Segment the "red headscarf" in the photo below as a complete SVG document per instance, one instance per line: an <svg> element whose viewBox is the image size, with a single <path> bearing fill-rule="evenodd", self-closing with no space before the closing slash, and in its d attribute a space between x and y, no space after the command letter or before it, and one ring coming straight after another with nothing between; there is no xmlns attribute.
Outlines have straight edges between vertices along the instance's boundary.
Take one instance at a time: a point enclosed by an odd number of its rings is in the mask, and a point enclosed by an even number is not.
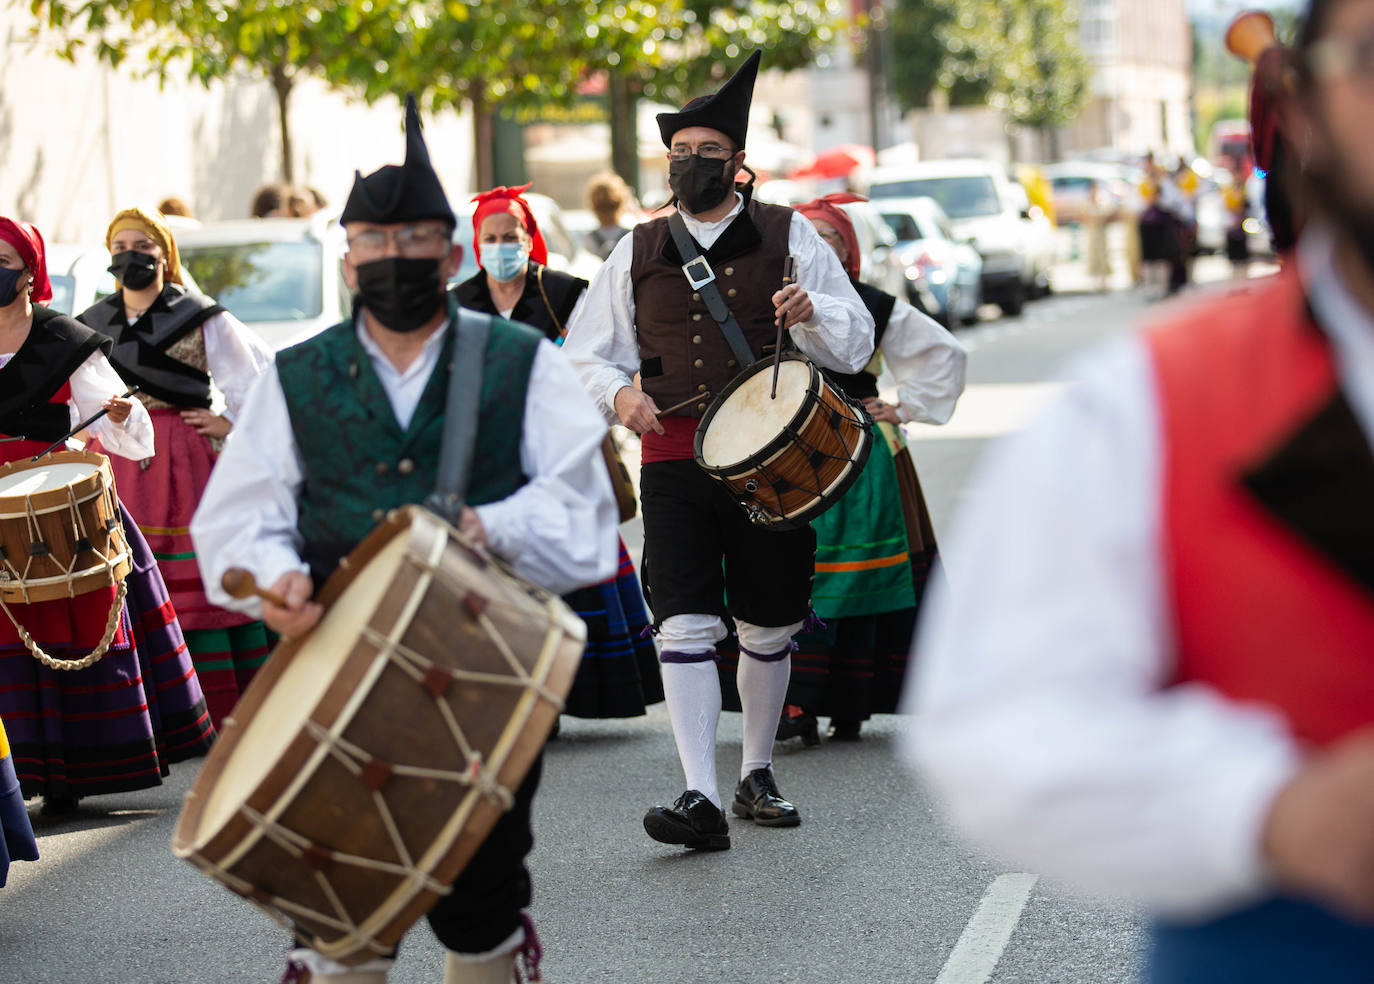
<svg viewBox="0 0 1374 984"><path fill-rule="evenodd" d="M532 240L530 256L536 263L543 265L547 263L547 246L527 202L522 196L531 186L532 182L519 187L500 186L479 194L470 200L479 203L473 217L474 237L473 246L480 266L480 231L483 220L492 215L511 214L521 222Z"/></svg>
<svg viewBox="0 0 1374 984"><path fill-rule="evenodd" d="M866 201L863 197L848 193L832 193L793 207L809 219L820 219L830 224L839 232L846 249L846 256L843 262L844 269L851 277L858 278L861 258L859 245L852 221L846 213L838 207L839 204Z"/></svg>
<svg viewBox="0 0 1374 984"><path fill-rule="evenodd" d="M0 238L14 247L33 277L31 299L34 303L43 304L51 300L53 294L46 266L44 241L37 228L26 222L0 217Z"/></svg>

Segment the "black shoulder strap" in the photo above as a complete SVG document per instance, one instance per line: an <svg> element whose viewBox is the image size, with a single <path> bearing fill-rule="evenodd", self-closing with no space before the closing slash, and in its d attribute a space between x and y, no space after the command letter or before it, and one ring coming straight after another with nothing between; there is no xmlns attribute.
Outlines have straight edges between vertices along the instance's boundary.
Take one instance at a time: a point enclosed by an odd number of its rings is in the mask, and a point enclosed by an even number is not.
<svg viewBox="0 0 1374 984"><path fill-rule="evenodd" d="M740 367L752 365L757 359L738 324L716 285L714 272L686 228L680 212L674 211L668 220L668 226L679 254L685 260L682 269L692 289L700 294L712 317L718 324Z"/></svg>
<svg viewBox="0 0 1374 984"><path fill-rule="evenodd" d="M486 314L458 306L451 330L456 334L452 350L440 455L435 490L426 498L426 506L456 527L465 501L477 435L485 358L492 317Z"/></svg>

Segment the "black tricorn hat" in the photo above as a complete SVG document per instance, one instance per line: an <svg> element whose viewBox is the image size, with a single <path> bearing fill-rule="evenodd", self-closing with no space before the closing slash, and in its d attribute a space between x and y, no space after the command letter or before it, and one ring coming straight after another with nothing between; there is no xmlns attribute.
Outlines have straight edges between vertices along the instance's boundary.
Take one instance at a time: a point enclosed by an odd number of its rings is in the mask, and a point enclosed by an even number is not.
<svg viewBox="0 0 1374 984"><path fill-rule="evenodd" d="M403 165L385 165L367 176L355 171L355 180L340 218L341 223L360 221L381 224L405 223L429 219L444 221L451 226L456 225L456 218L432 165L424 139L414 96L408 94L406 102L406 153Z"/></svg>
<svg viewBox="0 0 1374 984"><path fill-rule="evenodd" d="M691 99L678 113L661 113L656 116L664 146L671 147L672 135L685 128L695 126L709 127L726 134L740 150L744 148L751 102L761 56L757 49L735 73L716 93Z"/></svg>

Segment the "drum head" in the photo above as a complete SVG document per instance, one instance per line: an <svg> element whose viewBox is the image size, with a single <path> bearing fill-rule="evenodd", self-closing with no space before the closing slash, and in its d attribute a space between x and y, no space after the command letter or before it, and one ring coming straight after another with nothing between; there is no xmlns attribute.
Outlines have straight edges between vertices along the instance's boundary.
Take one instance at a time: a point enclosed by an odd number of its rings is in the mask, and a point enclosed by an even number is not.
<svg viewBox="0 0 1374 984"><path fill-rule="evenodd" d="M395 535L367 565L366 575L354 578L300 647L255 714L245 724L206 803L192 842L200 844L217 834L284 755L353 650L358 637L389 588L406 555L408 526Z"/></svg>
<svg viewBox="0 0 1374 984"><path fill-rule="evenodd" d="M776 399L770 397L773 373L772 363L756 364L757 371L725 396L714 412L701 446L701 461L707 467L722 468L741 463L757 454L786 429L804 404L811 383L811 365L803 360L784 359L780 366Z"/></svg>
<svg viewBox="0 0 1374 984"><path fill-rule="evenodd" d="M30 466L0 476L0 497L31 495L63 488L99 471L99 465L89 462L56 462L44 459Z"/></svg>

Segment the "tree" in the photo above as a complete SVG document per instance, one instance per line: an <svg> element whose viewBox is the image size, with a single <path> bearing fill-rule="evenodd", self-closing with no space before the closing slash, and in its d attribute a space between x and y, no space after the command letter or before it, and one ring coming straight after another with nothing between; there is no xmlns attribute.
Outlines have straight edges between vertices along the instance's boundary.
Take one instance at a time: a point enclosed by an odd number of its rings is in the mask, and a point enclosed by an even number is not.
<svg viewBox="0 0 1374 984"><path fill-rule="evenodd" d="M1047 132L1074 119L1088 96L1089 65L1078 44L1076 10L1070 0L899 0L895 26L903 43L910 43L912 54L894 82L905 106L925 105L935 88L951 93L951 102L983 101L1006 112L1011 121Z"/></svg>
<svg viewBox="0 0 1374 984"><path fill-rule="evenodd" d="M206 86L240 68L270 82L277 94L282 147L282 177L289 183L294 177L287 109L292 89L302 76L315 75L332 85L359 93L368 102L413 91L433 107L470 105L474 115L477 184L491 185L491 126L495 109L570 102L588 75L603 68L625 82L611 87L629 99L640 94L673 100L725 76L726 67L752 46L770 47L769 67L791 68L807 62L831 37L839 0L738 0L726 4L693 0L529 0L516 4L463 0L182 0L30 0L30 9L49 28L65 34L64 54L69 58L92 42L98 58L118 67L136 50L150 73L163 80L183 66Z"/></svg>
<svg viewBox="0 0 1374 984"><path fill-rule="evenodd" d="M147 72L165 82L179 66L207 86L239 69L270 82L276 95L281 143L281 176L286 183L295 181L288 111L291 93L300 78L313 74L336 81L344 78L372 82L380 66L363 62L360 55L374 38L385 36L390 44L401 44L416 11L424 5L400 0L321 0L307 4L284 0L30 0L30 10L48 27L66 36L61 53L70 60L91 43L98 58L117 68L136 51Z"/></svg>

